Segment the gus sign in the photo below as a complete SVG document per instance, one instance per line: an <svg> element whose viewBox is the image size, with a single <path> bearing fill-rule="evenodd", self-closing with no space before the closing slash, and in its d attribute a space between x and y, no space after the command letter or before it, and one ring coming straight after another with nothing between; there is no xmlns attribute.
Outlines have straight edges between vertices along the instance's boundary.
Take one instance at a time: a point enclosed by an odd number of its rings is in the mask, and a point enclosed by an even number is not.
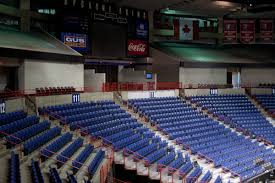
<svg viewBox="0 0 275 183"><path fill-rule="evenodd" d="M148 43L147 41L137 40L128 40L127 47L127 52L128 56L147 56L148 54Z"/></svg>
<svg viewBox="0 0 275 183"><path fill-rule="evenodd" d="M88 39L87 35L83 34L67 33L61 33L61 39L64 44L71 47L72 48L77 51L82 52L87 52L88 50Z"/></svg>

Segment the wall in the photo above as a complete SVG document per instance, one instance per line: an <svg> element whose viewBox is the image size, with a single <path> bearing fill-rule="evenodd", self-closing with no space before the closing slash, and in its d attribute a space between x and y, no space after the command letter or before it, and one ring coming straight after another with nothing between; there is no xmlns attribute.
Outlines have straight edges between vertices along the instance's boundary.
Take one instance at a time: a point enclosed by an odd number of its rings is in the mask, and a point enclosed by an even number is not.
<svg viewBox="0 0 275 183"><path fill-rule="evenodd" d="M4 67L0 67L0 90L4 90L7 84L7 81L8 73L6 72Z"/></svg>
<svg viewBox="0 0 275 183"><path fill-rule="evenodd" d="M15 111L20 110L24 110L25 108L25 98L17 98L19 99L15 99L7 100L5 101L6 105L6 113Z"/></svg>
<svg viewBox="0 0 275 183"><path fill-rule="evenodd" d="M157 90L155 91L122 91L121 94L123 100L136 99L141 98L145 98L162 97L175 97L179 96L179 90Z"/></svg>
<svg viewBox="0 0 275 183"><path fill-rule="evenodd" d="M206 95L210 95L210 89L184 89L184 95L187 96L195 96ZM245 94L245 89L239 88L237 89L218 89L218 95L222 95L235 94Z"/></svg>
<svg viewBox="0 0 275 183"><path fill-rule="evenodd" d="M127 38L126 40L127 32L127 26L120 24L113 24L101 22L94 22L92 26L91 41L92 39L91 48L91 53L93 56L100 57L120 57L125 58L126 56L126 48Z"/></svg>
<svg viewBox="0 0 275 183"><path fill-rule="evenodd" d="M227 72L226 68L182 68L182 66L179 70L179 74L180 82L182 82L184 84L226 84L227 82Z"/></svg>
<svg viewBox="0 0 275 183"><path fill-rule="evenodd" d="M106 81L106 74L104 73L95 73L95 70L93 69L87 69L89 70L84 70L84 87L91 88L93 92L94 91L100 91L102 90L102 86Z"/></svg>
<svg viewBox="0 0 275 183"><path fill-rule="evenodd" d="M84 88L84 67L83 63L62 62L54 61L30 60L26 59L19 69L19 86L21 90L29 90L41 87L47 87L68 86L72 86L76 88Z"/></svg>
<svg viewBox="0 0 275 183"><path fill-rule="evenodd" d="M251 88L251 93L250 91L251 95L257 95L264 94L271 95L272 93L272 89L270 88L271 89L267 88Z"/></svg>
<svg viewBox="0 0 275 183"><path fill-rule="evenodd" d="M144 70L138 70L138 71L131 68L121 68L123 69L119 69L118 74L118 82L135 82L139 83L154 82L155 80L155 74L153 74L153 78L151 79L146 79L146 75Z"/></svg>
<svg viewBox="0 0 275 183"><path fill-rule="evenodd" d="M58 105L72 103L72 96L71 94L69 95L60 95L44 96L36 97L35 100L37 107L54 105ZM80 102L90 101L107 100L113 100L113 93L111 92L94 92L92 93L81 93L80 96Z"/></svg>
<svg viewBox="0 0 275 183"><path fill-rule="evenodd" d="M273 68L263 68L259 69L251 68L242 68L241 73L241 84L244 85L258 85L261 83L275 83L275 69Z"/></svg>
<svg viewBox="0 0 275 183"><path fill-rule="evenodd" d="M150 54L152 58L153 66L153 72L157 74L157 81L160 82L179 82L179 75L180 59L175 58L164 53L158 50L151 47L150 48Z"/></svg>

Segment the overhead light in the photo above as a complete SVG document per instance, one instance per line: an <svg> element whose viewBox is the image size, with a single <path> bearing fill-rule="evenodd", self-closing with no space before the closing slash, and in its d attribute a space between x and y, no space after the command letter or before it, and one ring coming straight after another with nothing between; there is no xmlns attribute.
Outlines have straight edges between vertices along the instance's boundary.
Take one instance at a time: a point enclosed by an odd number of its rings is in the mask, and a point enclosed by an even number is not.
<svg viewBox="0 0 275 183"><path fill-rule="evenodd" d="M218 6L226 7L230 7L234 5L230 2L226 1L215 1L214 3Z"/></svg>

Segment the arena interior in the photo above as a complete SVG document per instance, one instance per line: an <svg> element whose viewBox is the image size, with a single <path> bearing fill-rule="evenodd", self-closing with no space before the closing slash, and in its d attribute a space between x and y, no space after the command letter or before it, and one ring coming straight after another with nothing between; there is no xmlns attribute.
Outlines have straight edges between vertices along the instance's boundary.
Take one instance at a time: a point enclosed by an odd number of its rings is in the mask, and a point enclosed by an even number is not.
<svg viewBox="0 0 275 183"><path fill-rule="evenodd" d="M275 6L275 0L51 0L0 0L0 183L176 183L275 183Z"/></svg>

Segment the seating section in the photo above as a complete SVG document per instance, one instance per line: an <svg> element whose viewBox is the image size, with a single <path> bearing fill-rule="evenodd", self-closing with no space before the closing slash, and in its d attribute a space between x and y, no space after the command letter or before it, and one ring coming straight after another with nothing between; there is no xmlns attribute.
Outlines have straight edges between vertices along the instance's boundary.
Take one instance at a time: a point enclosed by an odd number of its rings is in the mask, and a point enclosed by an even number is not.
<svg viewBox="0 0 275 183"><path fill-rule="evenodd" d="M39 122L39 118L36 116L31 116L21 119L15 121L7 124L5 125L0 126L0 131L4 133L1 133L1 136L4 136L12 134L18 131L33 125L37 124Z"/></svg>
<svg viewBox="0 0 275 183"><path fill-rule="evenodd" d="M40 168L39 163L38 161L34 161L32 160L31 166L32 182L35 183L44 183L44 179Z"/></svg>
<svg viewBox="0 0 275 183"><path fill-rule="evenodd" d="M7 113L5 114L1 114L0 117L0 126L16 121L22 119L26 117L28 115L23 111L16 111L14 112Z"/></svg>
<svg viewBox="0 0 275 183"><path fill-rule="evenodd" d="M41 134L25 142L23 145L24 154L27 155L31 153L51 140L58 136L61 132L61 128L59 127L55 127L48 130Z"/></svg>
<svg viewBox="0 0 275 183"><path fill-rule="evenodd" d="M193 168L192 163L184 158L180 155L176 153L172 147L168 147L168 143L157 136L147 128L144 127L134 119L127 113L112 101L102 101L100 102L87 102L67 105L51 106L40 109L40 113L46 113L50 111L52 115L55 115L61 119L61 124L68 124L71 130L81 129L80 130L82 134L89 134L95 137L102 138L105 144L113 144L115 151L119 151L124 150L124 156L132 156L136 161L143 160L148 164L159 164L159 168L166 166L179 169L180 168L188 163L191 163L190 172ZM93 146L87 146L75 159L72 164L75 171L80 168L87 159L89 155L93 150ZM99 151L94 159L89 165L89 171L91 175L96 171L98 164L100 164L102 158L97 158L97 156L102 157L103 152ZM171 104L175 101L171 101Z"/></svg>
<svg viewBox="0 0 275 183"><path fill-rule="evenodd" d="M50 123L49 121L46 121L36 124L24 129L12 134L11 136L7 136L6 139L8 146L13 146L27 140L36 135L50 128Z"/></svg>
<svg viewBox="0 0 275 183"><path fill-rule="evenodd" d="M59 95L70 94L76 91L77 90L73 87L72 87L66 86L68 87L48 87L40 88L36 88L36 94L39 95Z"/></svg>
<svg viewBox="0 0 275 183"><path fill-rule="evenodd" d="M45 156L45 158L53 156L58 151L65 145L72 140L72 134L68 132L64 134L54 141L41 150L41 155Z"/></svg>
<svg viewBox="0 0 275 183"><path fill-rule="evenodd" d="M105 152L101 150L99 150L94 158L88 167L88 172L93 176L95 173L97 169L101 163L104 158Z"/></svg>
<svg viewBox="0 0 275 183"><path fill-rule="evenodd" d="M206 158L209 162L213 162L216 167L221 167L225 170L229 169L237 175L241 176L243 180L245 180L264 172L264 168L261 166L254 163L256 159L261 159L266 162L270 162L272 158L271 157L275 158L275 155L272 149L266 149L266 147L243 137L234 132L203 114L198 112L190 105L182 101L181 99L173 97L167 98L136 99L128 101L129 105L136 111L145 116L149 119L151 123L164 133L168 135L171 140L176 140L179 144L183 144L186 148L190 149L192 153ZM184 175L186 175L193 168L191 163L187 163L180 168L179 172ZM199 170L195 173L199 174Z"/></svg>
<svg viewBox="0 0 275 183"><path fill-rule="evenodd" d="M270 122L265 119L265 118L260 112L249 100L245 95L222 95L218 96L199 96L191 97L191 101L197 104L216 116L220 119L234 127L248 134L248 135L255 136L259 138L262 138L271 143L275 145L275 129Z"/></svg>
<svg viewBox="0 0 275 183"><path fill-rule="evenodd" d="M8 179L9 183L19 183L21 182L20 165L19 159L19 155L14 153L13 151L11 154L11 156L9 166L9 175Z"/></svg>
<svg viewBox="0 0 275 183"><path fill-rule="evenodd" d="M261 104L263 108L267 111L274 117L275 117L275 95L255 95L254 98Z"/></svg>

